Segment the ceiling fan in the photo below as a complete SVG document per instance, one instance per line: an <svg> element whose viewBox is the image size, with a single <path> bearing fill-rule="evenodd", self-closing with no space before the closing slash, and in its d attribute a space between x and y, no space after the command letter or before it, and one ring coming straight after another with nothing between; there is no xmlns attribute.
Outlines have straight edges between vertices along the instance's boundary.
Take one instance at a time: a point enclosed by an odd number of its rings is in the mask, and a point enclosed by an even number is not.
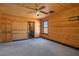
<svg viewBox="0 0 79 59"><path fill-rule="evenodd" d="M32 10L35 10L28 13L31 13L35 11L36 13L39 12L45 14L53 13L55 11L50 10L52 11L46 12L42 10L46 8L45 6L40 6L40 4L39 3L35 3L36 8L32 8L27 6L25 7ZM39 16L39 14L36 15Z"/></svg>

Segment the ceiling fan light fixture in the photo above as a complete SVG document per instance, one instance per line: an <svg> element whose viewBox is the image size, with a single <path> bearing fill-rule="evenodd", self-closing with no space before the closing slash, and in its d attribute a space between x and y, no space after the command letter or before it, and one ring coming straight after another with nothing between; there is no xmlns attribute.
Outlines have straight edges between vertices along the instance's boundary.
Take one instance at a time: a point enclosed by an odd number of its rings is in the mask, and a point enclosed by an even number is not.
<svg viewBox="0 0 79 59"><path fill-rule="evenodd" d="M36 15L39 16L39 14Z"/></svg>
<svg viewBox="0 0 79 59"><path fill-rule="evenodd" d="M39 16L39 12L36 12L36 16Z"/></svg>

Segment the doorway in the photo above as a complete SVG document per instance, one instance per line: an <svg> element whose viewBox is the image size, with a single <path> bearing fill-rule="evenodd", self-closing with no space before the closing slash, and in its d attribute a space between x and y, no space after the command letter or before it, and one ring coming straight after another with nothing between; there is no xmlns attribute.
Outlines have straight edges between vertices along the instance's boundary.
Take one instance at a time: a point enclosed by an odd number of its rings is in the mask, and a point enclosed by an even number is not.
<svg viewBox="0 0 79 59"><path fill-rule="evenodd" d="M35 36L35 22L31 21L29 21L28 24L28 38L34 38Z"/></svg>

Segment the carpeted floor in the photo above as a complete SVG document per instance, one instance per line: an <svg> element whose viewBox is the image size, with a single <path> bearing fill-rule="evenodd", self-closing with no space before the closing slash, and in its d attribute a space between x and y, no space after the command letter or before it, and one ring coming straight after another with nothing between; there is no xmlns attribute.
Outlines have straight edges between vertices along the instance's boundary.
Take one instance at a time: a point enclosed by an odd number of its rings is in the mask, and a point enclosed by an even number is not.
<svg viewBox="0 0 79 59"><path fill-rule="evenodd" d="M79 51L69 47L56 43L52 41L47 40L42 38L39 38L35 39L31 39L20 41L12 42L4 43L0 43L0 56L79 56Z"/></svg>

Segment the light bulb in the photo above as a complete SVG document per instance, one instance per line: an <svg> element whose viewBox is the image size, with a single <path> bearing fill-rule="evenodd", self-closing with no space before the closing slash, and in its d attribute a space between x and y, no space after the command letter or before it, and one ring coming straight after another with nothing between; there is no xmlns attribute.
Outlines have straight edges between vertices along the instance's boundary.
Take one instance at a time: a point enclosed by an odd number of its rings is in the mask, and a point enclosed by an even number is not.
<svg viewBox="0 0 79 59"><path fill-rule="evenodd" d="M39 12L38 13L37 11L36 16L39 16Z"/></svg>

